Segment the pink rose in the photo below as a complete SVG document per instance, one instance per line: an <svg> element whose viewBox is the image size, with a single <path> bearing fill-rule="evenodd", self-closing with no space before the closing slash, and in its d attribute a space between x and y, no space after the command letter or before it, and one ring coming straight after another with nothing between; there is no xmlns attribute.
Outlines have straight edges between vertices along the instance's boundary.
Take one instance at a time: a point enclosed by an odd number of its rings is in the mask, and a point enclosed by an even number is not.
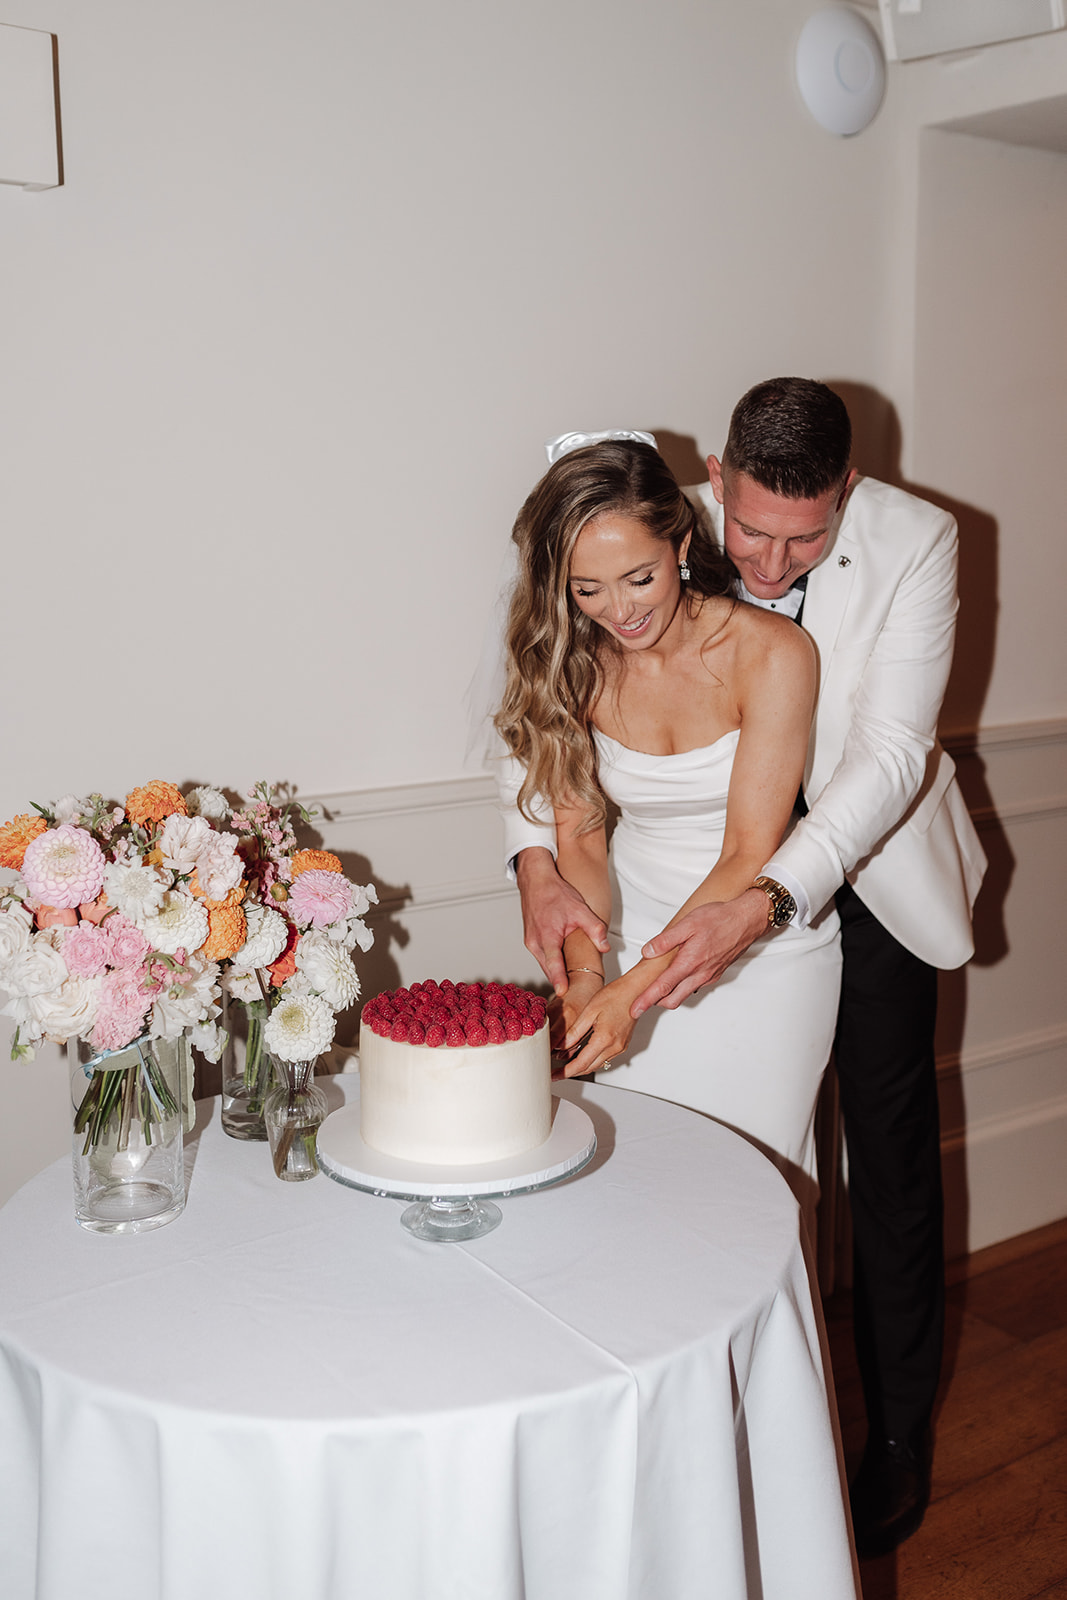
<svg viewBox="0 0 1067 1600"><path fill-rule="evenodd" d="M83 922L69 932L64 940L62 954L69 972L76 977L89 978L101 975L107 968L109 961L109 937L100 929L91 923Z"/></svg>
<svg viewBox="0 0 1067 1600"><path fill-rule="evenodd" d="M116 968L138 967L142 964L150 949L149 943L139 928L131 921L120 913L115 913L107 922L100 935L107 941L109 963Z"/></svg>

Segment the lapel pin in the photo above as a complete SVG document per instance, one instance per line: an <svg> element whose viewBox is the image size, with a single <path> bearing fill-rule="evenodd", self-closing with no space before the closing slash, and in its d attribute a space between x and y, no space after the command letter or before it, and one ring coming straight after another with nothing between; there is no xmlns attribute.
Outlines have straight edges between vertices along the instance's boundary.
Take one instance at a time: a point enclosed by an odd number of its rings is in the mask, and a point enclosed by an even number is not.
<svg viewBox="0 0 1067 1600"><path fill-rule="evenodd" d="M852 563L849 557L843 555L838 557L838 563L841 568L846 568Z"/></svg>

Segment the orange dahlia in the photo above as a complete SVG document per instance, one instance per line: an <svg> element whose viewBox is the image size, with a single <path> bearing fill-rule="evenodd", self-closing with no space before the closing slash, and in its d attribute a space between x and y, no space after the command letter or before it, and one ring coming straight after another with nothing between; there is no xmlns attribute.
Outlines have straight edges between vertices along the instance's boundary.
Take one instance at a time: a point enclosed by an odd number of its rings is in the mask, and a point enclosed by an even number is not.
<svg viewBox="0 0 1067 1600"><path fill-rule="evenodd" d="M143 826L148 822L159 823L171 815L188 815L186 801L177 787L163 780L152 780L145 785L134 789L126 797L126 815L133 824Z"/></svg>
<svg viewBox="0 0 1067 1600"><path fill-rule="evenodd" d="M337 856L329 852L306 848L298 851L291 859L291 879L295 880L302 873L309 870L319 870L339 873L343 871L341 862Z"/></svg>
<svg viewBox="0 0 1067 1600"><path fill-rule="evenodd" d="M16 870L21 870L27 846L48 829L48 825L42 817L28 814L20 814L0 827L0 866Z"/></svg>
<svg viewBox="0 0 1067 1600"><path fill-rule="evenodd" d="M208 902L209 933L200 953L208 960L219 961L234 955L245 942L247 935L247 925L244 911L239 905L222 902Z"/></svg>

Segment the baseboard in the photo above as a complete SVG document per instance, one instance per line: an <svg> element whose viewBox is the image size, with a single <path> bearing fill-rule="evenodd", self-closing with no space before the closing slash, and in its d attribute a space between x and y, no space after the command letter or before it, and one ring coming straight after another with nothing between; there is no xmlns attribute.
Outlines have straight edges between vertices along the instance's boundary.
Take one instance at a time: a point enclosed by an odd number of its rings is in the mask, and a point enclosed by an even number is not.
<svg viewBox="0 0 1067 1600"><path fill-rule="evenodd" d="M1059 1249L1067 1246L1067 1218L1063 1218L1044 1226L1016 1235L948 1262L946 1268L946 1282L952 1284L978 1277L983 1273L1008 1265L1048 1249Z"/></svg>

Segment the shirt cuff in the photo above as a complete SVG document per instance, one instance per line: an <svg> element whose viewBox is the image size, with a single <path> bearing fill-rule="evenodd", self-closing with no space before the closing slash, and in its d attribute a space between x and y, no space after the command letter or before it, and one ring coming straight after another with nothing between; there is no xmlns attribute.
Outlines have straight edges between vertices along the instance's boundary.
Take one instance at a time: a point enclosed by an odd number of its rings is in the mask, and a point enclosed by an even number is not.
<svg viewBox="0 0 1067 1600"><path fill-rule="evenodd" d="M802 885L787 869L772 859L762 870L762 874L781 884L793 896L797 909L789 924L802 929L808 927L811 917L811 911L809 899Z"/></svg>
<svg viewBox="0 0 1067 1600"><path fill-rule="evenodd" d="M506 861L506 875L513 884L517 881L517 862L524 849L531 848L547 848L555 861L557 857L557 849L554 831L551 837L536 841L529 841L511 854Z"/></svg>

